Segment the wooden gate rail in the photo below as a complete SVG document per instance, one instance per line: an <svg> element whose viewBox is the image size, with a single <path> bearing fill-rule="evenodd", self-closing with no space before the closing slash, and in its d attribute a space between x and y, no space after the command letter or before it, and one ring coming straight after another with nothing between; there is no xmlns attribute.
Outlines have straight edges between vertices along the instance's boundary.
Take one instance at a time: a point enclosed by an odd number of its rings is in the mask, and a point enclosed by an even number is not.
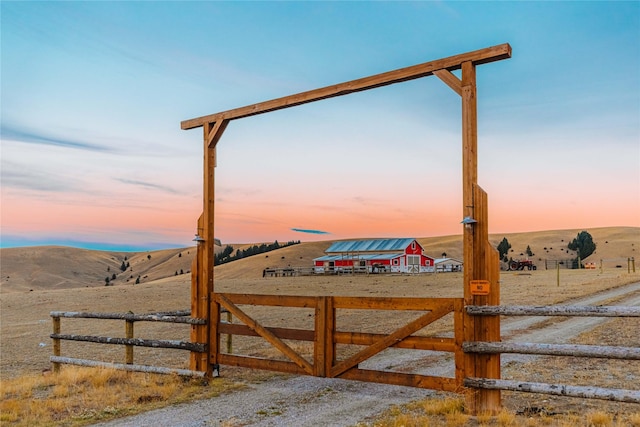
<svg viewBox="0 0 640 427"><path fill-rule="evenodd" d="M495 354L510 353L576 357L617 359L628 360L640 360L640 348L634 347L562 344L486 342L464 342L462 348L464 352L482 354ZM464 386L480 389L495 390L504 390L539 393L634 403L640 403L640 390L615 389L587 386L576 386L556 384L523 382L524 381L467 377L463 381ZM571 316L594 317L640 317L640 307L614 306L466 306L467 315L478 316L493 316L497 315L512 316L557 316L566 317Z"/></svg>
<svg viewBox="0 0 640 427"><path fill-rule="evenodd" d="M217 326L218 334L253 336L261 337L284 354L289 361L219 352L216 357L220 364L278 371L297 374L350 379L451 391L459 391L462 387L462 316L463 300L452 298L407 298L300 296L212 293L211 298L225 308L244 324L236 324L220 321ZM456 377L452 378L363 369L357 367L360 363L390 347L420 350L455 352ZM336 309L355 309L413 311L428 312L389 334L336 331ZM315 309L315 325L314 330L264 326L243 311L238 305L289 307ZM454 338L413 336L412 334L450 313L454 313ZM282 340L314 342L314 355L311 363ZM366 346L363 350L343 360L336 360L336 344L351 344Z"/></svg>
<svg viewBox="0 0 640 427"><path fill-rule="evenodd" d="M206 353L208 349L206 343L195 343L176 340L155 340L134 338L134 322L140 321L174 323L179 323L193 325L206 325L206 319L189 317L187 311L183 311L149 314L118 313L69 312L59 311L51 311L50 315L53 321L53 333L49 335L53 342L53 354L50 358L54 372L58 372L61 364L72 364L84 366L92 366L111 367L117 369L127 366L126 370L133 371L164 373L176 373L180 375L203 376L204 373L190 370L167 368L133 364L133 346L186 350L196 353ZM61 357L61 340L79 341L106 344L125 345L125 365L90 360ZM87 335L61 334L61 318L77 318L107 320L125 320L125 338L110 337Z"/></svg>

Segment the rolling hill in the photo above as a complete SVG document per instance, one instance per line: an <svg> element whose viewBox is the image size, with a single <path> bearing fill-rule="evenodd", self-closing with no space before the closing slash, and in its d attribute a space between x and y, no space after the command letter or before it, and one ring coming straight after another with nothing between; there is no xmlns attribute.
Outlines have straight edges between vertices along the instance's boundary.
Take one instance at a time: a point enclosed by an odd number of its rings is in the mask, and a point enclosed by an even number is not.
<svg viewBox="0 0 640 427"><path fill-rule="evenodd" d="M33 290L60 289L104 286L107 276L112 286L133 285L139 276L141 284L190 273L192 261L196 251L194 247L141 252L111 252L52 246L37 247L9 248L0 249L1 292L21 292ZM332 241L317 242L305 242L221 265L215 268L215 277L222 280L249 277L260 277L264 268L293 267L311 267L313 259L322 255ZM490 241L495 248L505 236L512 246L509 256L516 259L525 257L525 251L528 245L534 254L531 258L537 263L545 259L553 260L574 258L575 254L567 249L567 245L582 229L547 231L490 235ZM596 252L586 261L597 262L601 259L626 265L626 258L635 256L640 243L640 227L608 227L587 229L597 246ZM462 235L417 238L426 253L435 258L441 257L444 252L449 257L462 259ZM233 244L234 249L242 249L252 245L243 244L239 245ZM125 271L121 271L122 262L129 265ZM189 280L183 276L180 281Z"/></svg>

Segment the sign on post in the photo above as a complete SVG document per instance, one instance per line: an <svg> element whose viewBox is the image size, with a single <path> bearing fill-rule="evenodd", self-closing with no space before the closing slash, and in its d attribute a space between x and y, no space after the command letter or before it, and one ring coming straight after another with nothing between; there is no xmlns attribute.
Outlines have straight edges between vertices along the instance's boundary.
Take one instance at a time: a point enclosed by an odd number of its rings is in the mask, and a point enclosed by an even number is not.
<svg viewBox="0 0 640 427"><path fill-rule="evenodd" d="M470 283L470 291L472 295L488 295L490 291L490 282L487 280L471 280Z"/></svg>

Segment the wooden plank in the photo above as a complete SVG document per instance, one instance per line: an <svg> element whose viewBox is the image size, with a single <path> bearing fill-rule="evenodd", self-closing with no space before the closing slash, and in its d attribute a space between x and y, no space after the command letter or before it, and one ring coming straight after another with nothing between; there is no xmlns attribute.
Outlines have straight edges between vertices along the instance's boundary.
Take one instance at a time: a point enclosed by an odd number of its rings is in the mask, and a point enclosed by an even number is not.
<svg viewBox="0 0 640 427"><path fill-rule="evenodd" d="M306 371L293 362L262 358L239 355L233 355L222 353L219 356L219 362L224 365L250 368L289 373L293 374L304 375L308 374Z"/></svg>
<svg viewBox="0 0 640 427"><path fill-rule="evenodd" d="M274 335L281 339L295 340L312 342L315 338L315 332L310 330L305 330L289 328L264 327ZM249 327L243 324L220 323L219 327L219 331L221 334L225 334L247 336L254 336L258 338L259 334Z"/></svg>
<svg viewBox="0 0 640 427"><path fill-rule="evenodd" d="M219 120L213 124L214 126L210 131L206 139L206 144L208 148L214 148L220 139L226 128L228 126L229 120Z"/></svg>
<svg viewBox="0 0 640 427"><path fill-rule="evenodd" d="M459 95L462 95L462 83L460 79L449 71L445 69L437 70L432 73L435 75L452 89Z"/></svg>
<svg viewBox="0 0 640 427"><path fill-rule="evenodd" d="M427 337L413 336L409 336L399 342L395 343L390 347L399 348L434 351L441 351L452 352L456 351L456 345L454 339L450 338ZM386 336L386 334L362 333L337 331L335 334L335 343L340 344L369 345L373 344Z"/></svg>
<svg viewBox="0 0 640 427"><path fill-rule="evenodd" d="M490 315L521 316L573 316L596 317L640 317L640 307L616 306L466 306L467 313L477 316Z"/></svg>
<svg viewBox="0 0 640 427"><path fill-rule="evenodd" d="M455 364L455 373L456 383L459 389L463 388L464 371L465 355L461 348L464 341L464 303L464 299L458 299L454 306L454 332L455 352L454 356Z"/></svg>
<svg viewBox="0 0 640 427"><path fill-rule="evenodd" d="M111 363L91 360L63 357L56 357L52 356L49 360L55 364L70 364L79 366L108 368L127 371L151 373L164 374L173 374L182 376L199 377L205 376L205 372L194 371L192 370L169 368L145 365L125 364Z"/></svg>
<svg viewBox="0 0 640 427"><path fill-rule="evenodd" d="M352 368L338 376L342 379L346 379L387 384L429 389L452 392L457 392L459 389L454 378L428 376L422 375L385 371L365 370L356 368Z"/></svg>
<svg viewBox="0 0 640 427"><path fill-rule="evenodd" d="M463 344L463 351L467 352L492 354L497 353L537 354L542 355L566 356L581 357L633 360L640 360L640 348L634 347L608 346L565 344L523 343L487 342L467 342Z"/></svg>
<svg viewBox="0 0 640 427"><path fill-rule="evenodd" d="M222 294L218 294L216 297L220 303L232 313L237 318L256 332L299 366L304 369L307 374L313 375L313 368L311 364L280 339L241 310L236 306Z"/></svg>
<svg viewBox="0 0 640 427"><path fill-rule="evenodd" d="M334 365L331 371L331 377L335 377L358 364L396 343L404 339L413 333L449 313L453 309L452 304L446 304L440 308L423 315L380 340L354 355Z"/></svg>
<svg viewBox="0 0 640 427"><path fill-rule="evenodd" d="M58 338L53 338L53 357L61 357L61 340ZM53 333L52 335L56 336L60 334L61 330L61 321L60 317L53 317L52 322L53 320ZM52 366L54 373L58 373L60 369L60 363L54 362Z"/></svg>
<svg viewBox="0 0 640 427"><path fill-rule="evenodd" d="M134 358L134 354L133 352L134 346L130 344L125 344L125 364L133 364ZM130 339L134 339L134 322L129 320L125 321L125 338Z"/></svg>
<svg viewBox="0 0 640 427"><path fill-rule="evenodd" d="M326 331L325 338L325 360L324 375L327 376L330 374L332 366L334 365L337 359L336 352L335 333L336 335L336 320L335 297L329 297L326 299L325 318L325 327Z"/></svg>
<svg viewBox="0 0 640 427"><path fill-rule="evenodd" d="M190 301L191 307L191 316L198 317L198 303L199 297L198 292L199 288L198 281L199 261L198 250L196 250L196 254L191 263L191 297ZM206 368L208 359L208 355L204 355L197 352L190 352L189 365L190 370L206 372ZM190 342L201 342L198 337L202 335L200 331L204 327L201 325L191 325L190 334ZM203 217L202 214L199 218L198 223L202 222Z"/></svg>
<svg viewBox="0 0 640 427"><path fill-rule="evenodd" d="M328 333L327 328L327 301L328 297L324 296L317 299L317 304L315 310L315 323L314 346L314 371L313 375L321 377L326 377L327 355L327 346L325 345Z"/></svg>
<svg viewBox="0 0 640 427"><path fill-rule="evenodd" d="M455 298L422 298L400 297L345 297L337 296L333 297L334 303L334 307L338 309L366 309L389 310L408 310L425 311L440 308L444 305L453 305Z"/></svg>
<svg viewBox="0 0 640 427"><path fill-rule="evenodd" d="M449 338L409 336L391 347L435 351L443 351L454 352L457 348L453 339ZM387 336L383 334L360 333L350 332L335 332L334 343L341 344L370 345ZM305 341L314 341L316 335L315 331L286 328L265 327L271 332L280 339L287 339ZM219 332L222 334L227 334L249 336L260 336L259 334L244 324L231 324L222 322L219 326ZM325 326L325 335L328 328ZM463 301L460 299L460 307ZM322 329L315 328L317 331Z"/></svg>
<svg viewBox="0 0 640 427"><path fill-rule="evenodd" d="M471 299L474 305L499 305L500 290L499 281L499 262L497 252L489 243L488 236L488 200L486 192L476 184L473 184L473 198L474 218L478 221L472 226L473 232L473 238L474 280L487 280L490 284L490 292L486 295L472 295ZM468 394L468 400L472 413L498 413L501 409L501 392L497 390L490 390L480 389ZM470 320L474 323L473 331L474 341L490 342L495 341L500 341L500 316L475 316ZM500 354L473 354L471 360L474 365L471 376L485 378L500 378ZM465 283L465 287L469 287L470 283Z"/></svg>
<svg viewBox="0 0 640 427"><path fill-rule="evenodd" d="M466 378L464 382L465 386L470 387L495 390L505 390L547 394L583 398L596 399L632 403L640 403L640 390L611 389L605 388L586 386L577 386L554 384L542 383L524 382L512 380L489 379L477 378Z"/></svg>
<svg viewBox="0 0 640 427"><path fill-rule="evenodd" d="M309 296L276 295L254 294L241 294L225 293L216 295L221 295L229 301L236 305L272 306L304 308L315 308L319 297Z"/></svg>
<svg viewBox="0 0 640 427"><path fill-rule="evenodd" d="M213 376L213 371L218 362L217 358L220 351L220 335L217 329L220 319L220 308L218 303L212 300L211 295L215 292L214 279L215 239L215 169L217 161L217 155L215 144L225 131L228 122L220 120L216 123L208 123L203 125L204 160L203 165L203 223L202 236L205 240L197 243L201 260L198 271L199 301L199 312L206 313L208 324L206 331L201 331L207 334L207 343L209 351L208 362L206 366L208 378Z"/></svg>
<svg viewBox="0 0 640 427"><path fill-rule="evenodd" d="M374 88L424 77L431 75L434 71L444 69L451 71L458 69L466 62L477 65L509 58L511 57L511 49L510 44L503 44L457 55L391 71L300 93L238 108L214 114L186 120L181 122L181 129L185 130L200 127L207 123L212 123L222 120L231 120L291 107L320 100L349 94Z"/></svg>
<svg viewBox="0 0 640 427"><path fill-rule="evenodd" d="M133 321L147 321L152 322L179 323L197 325L206 324L206 320L202 318L197 318L186 316L178 316L151 314L116 313L79 312L51 311L49 315L53 318L76 318L99 319L105 319Z"/></svg>
<svg viewBox="0 0 640 427"><path fill-rule="evenodd" d="M201 352L206 352L206 344L188 342L177 340L158 340L135 338L127 338L109 337L85 335L59 334L51 334L50 337L54 339L65 340L91 342L96 343L146 347L180 349Z"/></svg>

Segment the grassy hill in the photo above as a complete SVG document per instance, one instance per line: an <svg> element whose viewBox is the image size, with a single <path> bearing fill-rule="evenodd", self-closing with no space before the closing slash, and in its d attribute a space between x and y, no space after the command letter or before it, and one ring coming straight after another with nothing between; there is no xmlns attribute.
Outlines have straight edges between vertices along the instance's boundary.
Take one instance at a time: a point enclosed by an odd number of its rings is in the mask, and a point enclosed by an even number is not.
<svg viewBox="0 0 640 427"><path fill-rule="evenodd" d="M16 292L34 290L105 286L105 277L110 277L110 283L115 286L133 285L139 275L141 283L147 283L179 274L189 274L196 249L192 247L143 252L110 252L89 250L67 247L44 246L40 247L8 248L0 249L1 271L0 291L5 292ZM314 258L321 256L332 241L305 242L218 266L215 270L216 278L225 279L255 278L260 276L265 268L311 266ZM528 245L534 254L531 258L538 263L545 259L553 260L574 258L576 253L567 250L567 245L582 229L533 232L490 235L490 241L495 248L505 236L512 246L509 256L516 259L525 257L525 251ZM588 230L597 246L596 252L586 261L597 262L602 259L626 265L626 257L636 257L636 251L640 246L640 227L607 227ZM445 252L448 257L462 259L462 235L417 238L428 255L438 259ZM233 245L234 250L247 248L253 244ZM123 261L130 264L125 273L120 270ZM189 280L187 275L180 280ZM117 279L112 280L113 273Z"/></svg>

